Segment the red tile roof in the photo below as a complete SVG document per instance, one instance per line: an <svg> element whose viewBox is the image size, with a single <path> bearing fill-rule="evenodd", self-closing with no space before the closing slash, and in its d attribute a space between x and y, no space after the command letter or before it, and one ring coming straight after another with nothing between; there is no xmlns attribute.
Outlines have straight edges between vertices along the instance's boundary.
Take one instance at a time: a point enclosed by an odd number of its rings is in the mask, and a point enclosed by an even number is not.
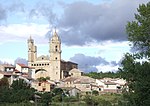
<svg viewBox="0 0 150 106"><path fill-rule="evenodd" d="M23 68L30 68L24 64L16 63Z"/></svg>
<svg viewBox="0 0 150 106"><path fill-rule="evenodd" d="M0 71L1 74L6 75L12 75L12 72L8 72Z"/></svg>
<svg viewBox="0 0 150 106"><path fill-rule="evenodd" d="M16 67L11 64L2 64L3 67L15 68Z"/></svg>

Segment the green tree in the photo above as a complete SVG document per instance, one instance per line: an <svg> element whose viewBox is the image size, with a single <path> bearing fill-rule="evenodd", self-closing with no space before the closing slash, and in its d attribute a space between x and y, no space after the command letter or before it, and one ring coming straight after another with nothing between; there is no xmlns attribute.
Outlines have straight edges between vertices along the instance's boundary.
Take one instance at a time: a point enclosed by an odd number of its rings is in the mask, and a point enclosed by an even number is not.
<svg viewBox="0 0 150 106"><path fill-rule="evenodd" d="M62 95L63 94L63 90L60 88L56 88L52 90L52 92L53 96L58 95Z"/></svg>
<svg viewBox="0 0 150 106"><path fill-rule="evenodd" d="M136 50L144 55L149 57L150 55L150 2L149 2L146 4L139 5L139 6L138 10L137 8L138 14L135 14L135 20L131 22L128 22L127 27L126 25L126 29L128 36L129 42L130 40L133 44L133 48L136 49Z"/></svg>
<svg viewBox="0 0 150 106"><path fill-rule="evenodd" d="M27 89L31 88L30 87L30 85L26 83L23 79L21 79L13 81L12 85L11 86L13 90Z"/></svg>
<svg viewBox="0 0 150 106"><path fill-rule="evenodd" d="M41 101L44 105L45 106L49 106L49 102L50 104L52 100L52 94L48 92L46 92L42 94L41 97Z"/></svg>
<svg viewBox="0 0 150 106"><path fill-rule="evenodd" d="M17 80L13 81L13 82L10 89L12 93L11 92L10 100L9 102L14 103L26 102L32 99L34 95L35 90L34 89L30 87L30 85L26 83L23 79L21 79Z"/></svg>
<svg viewBox="0 0 150 106"><path fill-rule="evenodd" d="M125 102L130 106L150 106L150 65L149 60L145 61L144 61L140 59L149 59L150 55L150 2L146 4L139 5L138 12L138 14L135 14L135 21L129 22L128 23L126 27L127 32L128 36L128 40L133 44L132 47L135 51L135 52L136 53L132 54L127 53L124 58L122 62L122 66L123 66L120 71L121 71L123 77L128 81L129 91L124 94L124 96L127 100L129 102ZM139 60L143 61L141 62L139 62Z"/></svg>
<svg viewBox="0 0 150 106"><path fill-rule="evenodd" d="M99 95L99 92L97 90L93 90L92 93L94 95Z"/></svg>
<svg viewBox="0 0 150 106"><path fill-rule="evenodd" d="M2 77L4 78L0 79L0 87L9 87L9 83L7 78L6 77Z"/></svg>

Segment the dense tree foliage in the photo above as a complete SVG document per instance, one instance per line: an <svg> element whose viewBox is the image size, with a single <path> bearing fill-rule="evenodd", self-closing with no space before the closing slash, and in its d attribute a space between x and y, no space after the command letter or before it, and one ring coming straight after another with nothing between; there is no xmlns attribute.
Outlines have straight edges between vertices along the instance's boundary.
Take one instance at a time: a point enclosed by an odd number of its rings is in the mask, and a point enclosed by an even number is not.
<svg viewBox="0 0 150 106"><path fill-rule="evenodd" d="M128 106L150 106L150 64L149 60L150 54L150 1L149 3L140 5L138 9L138 14L135 14L135 21L129 22L127 25L126 30L127 28L128 37L129 41L133 44L132 46L136 53L132 54L127 53L124 58L122 62L122 67L120 70L121 74L122 72L122 78L123 76L126 80L127 79L129 87L129 92L125 93L124 96L125 98L128 102ZM142 60L144 59L147 59L147 61Z"/></svg>
<svg viewBox="0 0 150 106"><path fill-rule="evenodd" d="M121 73L119 72L113 73L115 72L104 72L106 73L101 72L97 73L98 72L88 72L90 73L86 73L85 75L96 79L107 78L105 77L112 78L117 78L121 77Z"/></svg>
<svg viewBox="0 0 150 106"><path fill-rule="evenodd" d="M20 79L19 80L13 81L13 83L11 87L4 87L6 88L2 87L0 89L0 102L3 103L15 103L26 102L30 100L31 100L34 95L34 92L35 90L31 88L30 87L24 80Z"/></svg>
<svg viewBox="0 0 150 106"><path fill-rule="evenodd" d="M2 77L4 78L0 79L0 88L5 87L9 87L9 83L7 78L6 77Z"/></svg>
<svg viewBox="0 0 150 106"><path fill-rule="evenodd" d="M135 14L135 20L131 22L128 22L127 27L126 26L129 41L131 41L133 45L133 48L137 50L138 52L143 53L141 54L148 56L146 55L150 56L150 1L149 3L140 5L138 9L137 8L138 14Z"/></svg>

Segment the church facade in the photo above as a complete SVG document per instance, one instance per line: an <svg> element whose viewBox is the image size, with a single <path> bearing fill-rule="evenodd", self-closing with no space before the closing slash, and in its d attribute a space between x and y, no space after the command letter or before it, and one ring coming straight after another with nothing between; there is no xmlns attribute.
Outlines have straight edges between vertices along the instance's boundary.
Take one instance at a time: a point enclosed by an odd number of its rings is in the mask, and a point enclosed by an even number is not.
<svg viewBox="0 0 150 106"><path fill-rule="evenodd" d="M70 61L65 61L61 59L61 52L62 54L61 45L61 41L56 31L56 29L52 36L49 42L49 55L44 55L37 57L37 47L34 43L34 40L30 37L28 40L28 66L35 68L35 77L36 79L42 77L46 78L46 77L50 79L50 80L59 81L59 80L69 76L69 71L74 68L78 68L78 64L75 63Z"/></svg>

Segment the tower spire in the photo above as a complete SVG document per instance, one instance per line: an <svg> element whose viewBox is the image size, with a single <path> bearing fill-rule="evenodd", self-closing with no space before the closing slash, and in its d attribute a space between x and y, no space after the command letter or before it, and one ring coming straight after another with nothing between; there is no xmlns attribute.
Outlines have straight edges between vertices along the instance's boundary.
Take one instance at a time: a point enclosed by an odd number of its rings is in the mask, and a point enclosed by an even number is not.
<svg viewBox="0 0 150 106"><path fill-rule="evenodd" d="M56 34L56 25L54 29L55 31Z"/></svg>
<svg viewBox="0 0 150 106"><path fill-rule="evenodd" d="M31 34L29 38L31 41L32 39Z"/></svg>
<svg viewBox="0 0 150 106"><path fill-rule="evenodd" d="M54 32L53 36L58 36L57 32L56 31L56 27L54 28Z"/></svg>

